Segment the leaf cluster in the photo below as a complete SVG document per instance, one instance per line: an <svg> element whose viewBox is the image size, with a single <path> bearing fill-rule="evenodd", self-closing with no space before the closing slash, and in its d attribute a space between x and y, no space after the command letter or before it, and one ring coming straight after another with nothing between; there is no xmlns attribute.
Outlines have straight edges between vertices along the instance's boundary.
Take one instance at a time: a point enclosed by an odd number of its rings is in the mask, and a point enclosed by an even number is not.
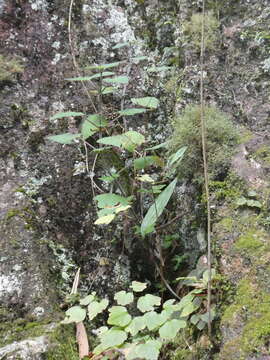
<svg viewBox="0 0 270 360"><path fill-rule="evenodd" d="M161 297L150 294L146 294L138 297L137 294L145 290L147 284L133 281L129 292L123 291L117 292L114 297L116 304L108 308L110 302L106 299L98 300L95 293L93 293L80 300L80 304L72 307L66 311L66 318L61 322L65 324L72 323L77 323L82 321L87 317L91 321L106 310L108 311L107 326L103 326L96 331L99 343L92 352L96 355L103 354L110 350L117 349L122 352L127 360L137 359L145 359L154 360L158 359L159 353L163 344L175 338L178 332L187 326L188 319L200 328L199 324L206 323L208 319L208 314L195 315L200 308L202 301L195 295L202 291L199 289L194 289L187 295L177 302L173 299L167 300L161 307ZM139 315L135 316L131 314L129 309L134 309L135 302ZM208 281L206 274L202 281Z"/></svg>

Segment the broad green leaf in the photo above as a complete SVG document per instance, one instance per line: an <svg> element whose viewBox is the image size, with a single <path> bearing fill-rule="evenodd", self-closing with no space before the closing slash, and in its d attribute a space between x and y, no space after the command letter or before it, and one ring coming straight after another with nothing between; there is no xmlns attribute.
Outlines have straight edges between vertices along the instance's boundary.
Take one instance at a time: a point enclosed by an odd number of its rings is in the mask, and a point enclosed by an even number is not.
<svg viewBox="0 0 270 360"><path fill-rule="evenodd" d="M174 179L159 195L156 199L154 204L152 204L144 218L141 225L141 232L142 236L145 236L148 232L150 227L151 229L155 224L158 218L163 212L172 195L176 185L178 179Z"/></svg>
<svg viewBox="0 0 270 360"><path fill-rule="evenodd" d="M131 152L133 152L137 146L139 146L145 142L145 137L141 134L135 131L129 131L123 134L122 133L123 138L123 142L122 144L123 148Z"/></svg>
<svg viewBox="0 0 270 360"><path fill-rule="evenodd" d="M113 87L103 87L101 91L101 94L104 95L114 93L116 89Z"/></svg>
<svg viewBox="0 0 270 360"><path fill-rule="evenodd" d="M110 348L119 346L123 344L126 340L128 336L126 332L119 329L111 328L113 329L111 329L100 336L101 342L93 351L95 355L97 355L106 350Z"/></svg>
<svg viewBox="0 0 270 360"><path fill-rule="evenodd" d="M57 142L61 144L71 144L77 139L80 137L80 134L76 134L66 133L65 134L57 135L48 136L47 139L51 141Z"/></svg>
<svg viewBox="0 0 270 360"><path fill-rule="evenodd" d="M95 295L91 294L87 296L80 300L80 305L84 305L84 306L88 305L93 301L95 300Z"/></svg>
<svg viewBox="0 0 270 360"><path fill-rule="evenodd" d="M129 313L128 315L127 309L123 306L114 306L109 309L110 314L107 323L111 325L115 325L120 327L124 327L128 325L131 321L132 319L130 315Z"/></svg>
<svg viewBox="0 0 270 360"><path fill-rule="evenodd" d="M251 207L262 208L262 203L257 200L247 200L247 206Z"/></svg>
<svg viewBox="0 0 270 360"><path fill-rule="evenodd" d="M162 345L162 342L157 340L150 340L146 342L147 343L135 345L132 349L132 351L128 352L127 356L126 357L127 360L140 359L153 360L157 360L159 356L160 349Z"/></svg>
<svg viewBox="0 0 270 360"><path fill-rule="evenodd" d="M126 109L118 112L120 115L125 116L129 116L137 114L143 113L147 111L148 111L148 109L140 108L129 108L131 109Z"/></svg>
<svg viewBox="0 0 270 360"><path fill-rule="evenodd" d="M206 324L207 323L201 320L196 324L196 326L199 330L203 330L205 328Z"/></svg>
<svg viewBox="0 0 270 360"><path fill-rule="evenodd" d="M123 206L119 205L121 206L117 206L115 209L115 213L117 214L123 211L125 211L129 209L130 208L132 207L129 205Z"/></svg>
<svg viewBox="0 0 270 360"><path fill-rule="evenodd" d="M105 64L93 65L88 66L84 69L95 69L100 71L106 69L115 67L119 66L122 62L114 62L112 63Z"/></svg>
<svg viewBox="0 0 270 360"><path fill-rule="evenodd" d="M116 194L110 193L106 194L101 194L94 197L94 199L98 202L98 206L99 208L112 207L118 205L119 203L126 206L127 204L128 206L130 202L132 198L133 197L124 197Z"/></svg>
<svg viewBox="0 0 270 360"><path fill-rule="evenodd" d="M115 215L113 214L109 214L98 218L94 223L96 225L107 225L111 223L115 217Z"/></svg>
<svg viewBox="0 0 270 360"><path fill-rule="evenodd" d="M157 98L153 97L146 97L142 98L132 98L131 101L134 104L144 107L152 108L153 109L157 108L159 104L159 100Z"/></svg>
<svg viewBox="0 0 270 360"><path fill-rule="evenodd" d="M181 317L189 316L192 313L197 309L197 305L196 307L193 303L188 303L183 309L181 313Z"/></svg>
<svg viewBox="0 0 270 360"><path fill-rule="evenodd" d="M195 296L190 294L189 294L185 296L181 299L181 300L179 304L179 309L182 309L192 302Z"/></svg>
<svg viewBox="0 0 270 360"><path fill-rule="evenodd" d="M247 199L243 197L241 197L237 199L236 204L238 206L242 206L247 204Z"/></svg>
<svg viewBox="0 0 270 360"><path fill-rule="evenodd" d="M129 80L129 78L130 77L122 75L124 76L119 76L112 78L107 78L103 80L104 82L111 83L124 84L128 84Z"/></svg>
<svg viewBox="0 0 270 360"><path fill-rule="evenodd" d="M50 118L50 120L61 119L59 118L69 117L84 116L85 114L81 112L74 112L71 111L67 112L61 112L56 114Z"/></svg>
<svg viewBox="0 0 270 360"><path fill-rule="evenodd" d="M187 324L186 321L182 320L172 319L174 320L167 321L159 330L159 334L161 338L169 340L174 339L177 334L179 330L185 328Z"/></svg>
<svg viewBox="0 0 270 360"><path fill-rule="evenodd" d="M126 333L127 332L130 332L133 337L140 331L144 329L146 327L145 320L144 316L139 316L134 318L133 318L129 325L125 328Z"/></svg>
<svg viewBox="0 0 270 360"><path fill-rule="evenodd" d="M157 328L158 328L168 320L169 316L165 312L163 313L156 313L155 311L151 311L144 314L145 323L150 332L151 331Z"/></svg>
<svg viewBox="0 0 270 360"><path fill-rule="evenodd" d="M94 115L89 115L84 121L82 125L81 132L84 139L86 139L91 136L98 131L99 131L100 128L103 127L107 126L108 124L107 120L101 115L99 114L92 114Z"/></svg>
<svg viewBox="0 0 270 360"><path fill-rule="evenodd" d="M201 314L199 315L200 319L205 322L208 323L209 313L207 312L203 314ZM210 321L212 322L215 316L215 312L213 308L210 312Z"/></svg>
<svg viewBox="0 0 270 360"><path fill-rule="evenodd" d="M132 292L127 293L126 291L119 291L114 295L114 299L116 300L119 305L123 305L124 306L133 302L134 298L134 296Z"/></svg>
<svg viewBox="0 0 270 360"><path fill-rule="evenodd" d="M86 310L82 308L79 306L74 306L72 307L66 311L66 316L64 320L61 322L64 324L69 324L75 322L75 323L82 322L85 318L86 314Z"/></svg>
<svg viewBox="0 0 270 360"><path fill-rule="evenodd" d="M122 48L130 45L130 43L129 42L125 42L123 43L119 43L112 47L113 50Z"/></svg>
<svg viewBox="0 0 270 360"><path fill-rule="evenodd" d="M110 76L115 74L116 73L107 71L109 72L104 71L106 72L102 72L94 74L93 75L80 77L70 78L65 79L65 80L72 81L89 81L95 79L99 79L103 77Z"/></svg>
<svg viewBox="0 0 270 360"><path fill-rule="evenodd" d="M187 147L186 146L181 148L169 157L168 160L167 166L170 167L175 163L181 161L183 157L185 152L187 149Z"/></svg>
<svg viewBox="0 0 270 360"><path fill-rule="evenodd" d="M196 325L200 319L200 316L196 314L195 314L191 316L190 321L193 325Z"/></svg>
<svg viewBox="0 0 270 360"><path fill-rule="evenodd" d="M132 281L132 283L130 287L135 292L141 292L146 289L147 285L148 284L136 281Z"/></svg>
<svg viewBox="0 0 270 360"><path fill-rule="evenodd" d="M160 157L156 156L145 156L134 160L134 168L137 170L145 169L145 168L153 165L162 167L163 163L163 162Z"/></svg>
<svg viewBox="0 0 270 360"><path fill-rule="evenodd" d="M109 303L110 302L106 299L104 299L100 301L101 302L95 301L91 302L88 306L88 312L89 320L93 320L98 314L104 311L107 307Z"/></svg>
<svg viewBox="0 0 270 360"><path fill-rule="evenodd" d="M161 302L161 298L157 296L155 296L151 294L147 294L143 296L142 296L138 299L137 306L137 307L141 312L145 312L154 310L154 306L159 306Z"/></svg>
<svg viewBox="0 0 270 360"><path fill-rule="evenodd" d="M145 140L144 136L139 133L135 131L128 131L128 132L121 134L123 135L118 135L107 137L102 137L104 138L98 140L97 142L102 144L115 146L120 147L122 147L127 150L133 152L137 146L141 145Z"/></svg>

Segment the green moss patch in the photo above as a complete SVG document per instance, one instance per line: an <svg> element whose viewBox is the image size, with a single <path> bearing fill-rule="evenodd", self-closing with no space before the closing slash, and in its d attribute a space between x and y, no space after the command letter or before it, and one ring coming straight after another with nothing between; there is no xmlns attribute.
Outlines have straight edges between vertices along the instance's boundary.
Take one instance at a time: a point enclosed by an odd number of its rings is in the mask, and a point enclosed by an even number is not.
<svg viewBox="0 0 270 360"><path fill-rule="evenodd" d="M244 234L239 237L234 246L236 250L243 251L247 251L248 253L252 253L252 252L257 250L263 246L264 244L262 240L265 234L261 231L255 230L257 229L253 229L248 231Z"/></svg>
<svg viewBox="0 0 270 360"><path fill-rule="evenodd" d="M238 327L244 320L245 322L241 335L237 338L233 340L237 349L242 353L246 353L255 352L264 346L268 340L270 335L270 295L259 289L258 289L256 285L253 285L251 279L248 277L242 280L241 280L237 288L236 295L234 301L234 303L227 308L222 318L221 322L223 325L230 324L230 327ZM231 341L226 344L223 352L228 352L230 348L233 352L233 347L230 346ZM225 358L223 353L222 359ZM231 351L231 356L234 354Z"/></svg>
<svg viewBox="0 0 270 360"><path fill-rule="evenodd" d="M14 75L18 73L22 73L24 69L23 65L21 63L18 59L6 57L2 55L0 55L0 81L9 81L13 79Z"/></svg>

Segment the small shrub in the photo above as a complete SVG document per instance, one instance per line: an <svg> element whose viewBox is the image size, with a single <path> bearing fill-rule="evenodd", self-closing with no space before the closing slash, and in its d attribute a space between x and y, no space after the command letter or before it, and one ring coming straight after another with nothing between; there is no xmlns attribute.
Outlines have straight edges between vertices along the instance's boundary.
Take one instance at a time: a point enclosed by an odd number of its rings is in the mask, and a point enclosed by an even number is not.
<svg viewBox="0 0 270 360"><path fill-rule="evenodd" d="M13 79L14 74L23 72L23 66L20 62L20 61L14 58L11 58L5 57L2 55L0 55L0 81L9 81Z"/></svg>
<svg viewBox="0 0 270 360"><path fill-rule="evenodd" d="M214 107L205 107L205 116L207 135L207 152L209 172L209 176L211 180L222 180L226 175L230 165L230 160L233 153L234 147L237 143L239 138L238 131L231 121L226 116L226 115ZM188 105L181 116L176 117L173 121L173 133L169 145L169 152L173 153L179 148L183 146L189 147L182 161L178 166L178 171L183 178L196 178L195 180L201 182L203 171L201 141L200 107L196 105Z"/></svg>
<svg viewBox="0 0 270 360"><path fill-rule="evenodd" d="M190 21L186 21L183 25L184 31L190 41L195 48L199 50L201 46L201 32L203 16L200 12L192 15ZM210 49L208 50L214 49L217 41L219 22L216 18L211 11L205 14L205 49Z"/></svg>

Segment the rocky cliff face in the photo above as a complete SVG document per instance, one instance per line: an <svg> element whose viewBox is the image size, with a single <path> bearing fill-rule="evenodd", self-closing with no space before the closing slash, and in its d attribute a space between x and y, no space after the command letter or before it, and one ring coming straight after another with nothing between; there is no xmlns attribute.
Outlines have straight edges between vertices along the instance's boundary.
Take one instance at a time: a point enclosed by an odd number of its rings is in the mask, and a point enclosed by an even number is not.
<svg viewBox="0 0 270 360"><path fill-rule="evenodd" d="M192 14L201 12L201 1L117 0L75 1L69 14L70 3L66 1L26 0L0 0L0 141L1 145L0 248L0 359L51 359L76 359L72 329L59 330L56 325L60 318L58 306L70 289L75 271L79 265L85 278L82 285L87 292L91 287L109 295L129 282L132 270L128 251L122 252L122 242L133 242L127 229L112 227L105 233L94 226L95 210L89 175L85 170L85 154L70 146L61 146L46 140L46 135L68 131L77 132L79 121L51 120L52 115L62 110L93 112L93 105L81 84L67 82L65 78L77 75L77 71L90 64L116 61L137 56L148 56L150 64L134 65L124 64L121 71L129 74L132 80L126 91L127 96L151 94L160 98L162 106L159 111L148 118L149 137L162 143L169 133L169 118L189 104L199 103L199 55L195 25L191 23ZM241 133L240 143L231 160L231 167L211 183L211 196L213 215L213 236L217 253L217 267L231 285L226 302L219 307L216 331L221 340L215 349L215 354L206 351L205 359L269 359L270 314L269 261L269 168L270 164L269 115L270 34L268 29L270 9L269 1L214 1L207 1L207 9L215 21L209 23L205 68L205 94L207 103L216 106L230 116ZM174 211L182 212L184 216L174 225L181 231L182 249L193 253L189 260L194 262L205 250L202 213L195 184L186 183L178 189ZM152 65L173 67L174 71L153 76L146 69ZM112 45L126 41L135 41L130 50L122 49L112 52ZM189 351L185 351L185 359L203 358ZM112 99L108 113L114 112L110 107L121 101L119 95ZM61 344L61 331L65 331L65 342ZM89 163L93 164L95 156L90 155ZM95 170L99 176L99 164ZM141 129L146 124L138 123ZM136 128L132 122L127 125Z"/></svg>

